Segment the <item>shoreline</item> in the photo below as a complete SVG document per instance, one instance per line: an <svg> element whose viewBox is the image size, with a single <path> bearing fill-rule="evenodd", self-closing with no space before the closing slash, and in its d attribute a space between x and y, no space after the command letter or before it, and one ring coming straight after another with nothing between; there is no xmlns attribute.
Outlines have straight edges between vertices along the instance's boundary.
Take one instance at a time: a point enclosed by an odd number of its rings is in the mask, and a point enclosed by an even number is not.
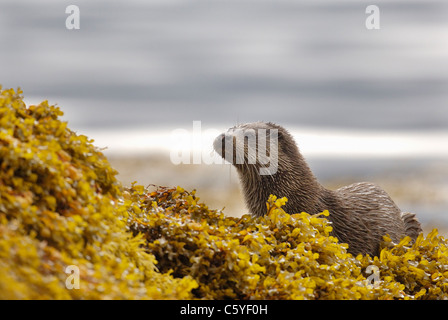
<svg viewBox="0 0 448 320"><path fill-rule="evenodd" d="M443 177L448 177L448 164L444 161L427 159L427 161L411 159L372 159L368 160L360 159L338 159L309 157L307 161L321 184L330 189L336 189L344 185L362 181L370 181L376 183L386 190L402 210L416 213L423 227L425 233L430 232L434 227L438 228L440 234L448 235L448 214L446 209L448 205L448 184ZM224 209L223 214L231 216L240 216L247 212L239 184L239 179L236 172L230 164L218 165L195 164L191 165L184 164L174 165L169 160L169 156L163 153L149 153L145 156L128 154L122 155L105 153L111 164L119 173L117 177L126 187L134 181L145 186L152 184L171 187L180 186L188 190L196 189L198 198L212 209Z"/></svg>
<svg viewBox="0 0 448 320"><path fill-rule="evenodd" d="M448 140L448 130L419 130L415 131L405 130L398 131L384 130L375 131L371 130L328 129L316 127L302 128L289 127L288 130L293 136L303 154L308 157L372 159L406 158L419 159L435 158L448 159L448 148L441 148ZM206 127L202 130L201 126L192 129L191 125L187 128L168 128L164 130L154 130L141 128L95 129L84 128L80 130L74 130L79 134L83 134L94 140L96 146L107 149L108 154L119 156L124 153L131 154L135 156L144 156L150 153L166 153L183 151L198 152L202 154L213 151L211 147L216 136L229 129L225 126L214 128ZM182 145L178 141L182 139Z"/></svg>

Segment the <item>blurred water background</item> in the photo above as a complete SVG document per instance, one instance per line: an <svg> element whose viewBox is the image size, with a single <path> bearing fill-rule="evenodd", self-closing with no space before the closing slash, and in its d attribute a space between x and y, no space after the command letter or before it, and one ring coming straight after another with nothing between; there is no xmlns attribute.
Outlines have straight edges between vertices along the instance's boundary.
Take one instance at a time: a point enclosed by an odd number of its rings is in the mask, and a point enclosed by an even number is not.
<svg viewBox="0 0 448 320"><path fill-rule="evenodd" d="M171 164L172 131L181 128L192 131L193 121L201 121L204 143L195 147L211 153L211 128L218 132L241 122L272 121L284 126L294 133L301 150L320 181L331 189L362 180L374 181L384 187L403 210L416 212L426 230L436 226L444 232L448 227L448 3L443 0L374 1L380 10L380 30L368 30L365 26L367 1L210 0L49 1L2 0L0 8L0 83L5 87L21 87L29 104L46 100L61 107L71 129L95 139L95 145L103 147L125 185L137 180L141 184L180 185L188 189L197 188L199 197L213 208L224 208L224 214L239 215L246 212L234 170L229 165ZM65 8L74 3L80 8L80 30L67 30Z"/></svg>

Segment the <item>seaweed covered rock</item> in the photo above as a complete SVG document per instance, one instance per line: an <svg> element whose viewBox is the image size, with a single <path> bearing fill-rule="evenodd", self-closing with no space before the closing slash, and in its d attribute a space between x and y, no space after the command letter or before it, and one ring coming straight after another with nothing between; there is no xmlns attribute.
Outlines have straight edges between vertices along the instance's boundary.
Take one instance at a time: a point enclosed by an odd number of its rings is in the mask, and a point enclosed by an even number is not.
<svg viewBox="0 0 448 320"><path fill-rule="evenodd" d="M200 286L193 291L197 298L216 299L413 299L448 299L448 258L447 239L437 236L436 229L425 238L421 234L414 244L410 244L410 238L406 237L398 244L394 244L386 237L380 257L360 256L355 257L347 252L347 245L339 243L337 239L329 235L332 227L326 218L328 212L312 216L306 213L288 214L281 209L287 200L271 196L267 203L267 216L256 218L246 215L239 219L225 216L219 211L211 210L196 197L195 192L188 192L180 188L159 188L154 191L145 190L142 186L133 186L125 194L129 217L128 225L135 235L144 234L147 251L157 257L159 271L170 272L176 277L192 276Z"/></svg>
<svg viewBox="0 0 448 320"><path fill-rule="evenodd" d="M221 211L211 210L192 192L179 188L146 188L139 185L123 188L102 152L86 137L70 130L60 118L63 112L45 101L36 106L25 106L20 91L4 90L0 89L0 299L321 299L448 299L448 241L434 231L425 237L421 234L413 244L407 236L397 245L386 238L379 257L353 256L347 252L347 246L330 235L332 228L326 217L331 211L312 216L305 213L285 213L282 207L288 199L277 199L273 194L266 202L266 216L256 218L246 215L239 218L226 217Z"/></svg>
<svg viewBox="0 0 448 320"><path fill-rule="evenodd" d="M0 287L0 298L5 299L58 299L81 298L87 299L150 298L188 298L192 288L196 287L196 282L188 277L179 280L157 271L155 257L142 250L143 240L126 231L126 209L120 205L122 188L106 158L86 136L79 135L67 128L67 124L59 119L62 113L57 107L51 106L45 101L36 106L25 106L20 91L4 90L0 88ZM74 266L79 273L79 289L71 287L71 273L66 273L68 266Z"/></svg>
<svg viewBox="0 0 448 320"><path fill-rule="evenodd" d="M271 196L267 204L267 216L256 218L246 215L239 219L224 216L220 212L210 210L203 204L199 203L194 192L190 193L180 188L174 189L163 188L144 194L137 188L131 188L128 208L130 209L130 229L136 234L144 233L147 250L156 256L161 271L172 270L174 276L180 277L191 275L198 281L199 286L195 293L198 298L217 299L229 298L236 299L315 299L319 298L334 299L386 298L401 297L403 288L397 283L390 283L386 286L370 291L364 283L366 279L362 273L362 264L347 253L345 244L339 244L336 238L329 236L331 227L326 219L304 213L289 215L280 208L286 200ZM323 216L329 213L324 211Z"/></svg>

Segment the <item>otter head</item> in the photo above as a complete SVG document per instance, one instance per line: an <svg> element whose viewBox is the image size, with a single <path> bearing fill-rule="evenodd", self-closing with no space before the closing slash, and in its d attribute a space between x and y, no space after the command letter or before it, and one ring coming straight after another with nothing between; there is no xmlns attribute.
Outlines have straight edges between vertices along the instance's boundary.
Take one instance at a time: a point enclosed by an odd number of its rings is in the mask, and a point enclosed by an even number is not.
<svg viewBox="0 0 448 320"><path fill-rule="evenodd" d="M298 212L307 210L314 212L319 200L318 192L312 196L308 194L314 190L320 190L319 185L301 154L291 134L285 129L273 123L256 122L235 126L217 137L214 142L214 149L223 158L235 166L239 175L246 203L251 213L259 217L266 213L266 202L270 194L280 197L286 197L289 199L284 209L294 212Z"/></svg>
<svg viewBox="0 0 448 320"><path fill-rule="evenodd" d="M282 142L285 138L285 134L289 135L286 130L279 126L272 123L257 122L251 123L243 124L230 128L227 132L223 133L216 138L213 145L216 152L228 162L235 166L238 171L243 171L261 175L272 175L276 174L279 164L279 152L283 153L283 147ZM294 149L296 147L294 142Z"/></svg>

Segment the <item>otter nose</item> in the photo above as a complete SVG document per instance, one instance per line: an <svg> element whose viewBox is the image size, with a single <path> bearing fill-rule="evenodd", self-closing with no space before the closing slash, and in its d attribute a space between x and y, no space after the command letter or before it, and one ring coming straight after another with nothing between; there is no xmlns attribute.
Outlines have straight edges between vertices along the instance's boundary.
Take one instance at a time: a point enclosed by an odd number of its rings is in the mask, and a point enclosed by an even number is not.
<svg viewBox="0 0 448 320"><path fill-rule="evenodd" d="M230 134L226 133L222 133L216 137L213 143L213 147L216 152L223 157L226 157L224 156L228 151L225 149L228 148L230 152L231 152L234 140L234 137Z"/></svg>
<svg viewBox="0 0 448 320"><path fill-rule="evenodd" d="M213 143L214 150L220 154L222 153L222 150L225 144L225 139L226 137L224 133L218 135L215 139Z"/></svg>
<svg viewBox="0 0 448 320"><path fill-rule="evenodd" d="M226 137L225 133L223 133L219 135L215 138L215 142L218 143L218 142L220 143L224 143L226 138Z"/></svg>

